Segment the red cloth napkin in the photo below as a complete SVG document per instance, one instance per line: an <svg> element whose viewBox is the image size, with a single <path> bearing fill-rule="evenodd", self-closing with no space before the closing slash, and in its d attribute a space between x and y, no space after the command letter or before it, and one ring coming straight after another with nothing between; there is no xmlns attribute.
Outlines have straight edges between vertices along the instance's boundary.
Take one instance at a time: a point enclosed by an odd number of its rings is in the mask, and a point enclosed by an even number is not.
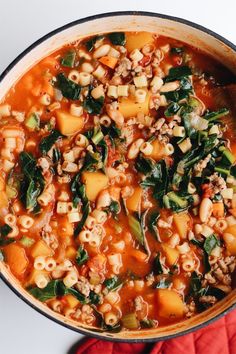
<svg viewBox="0 0 236 354"><path fill-rule="evenodd" d="M109 342L96 339L87 339L81 344L76 353L77 354L236 354L236 309L219 320L204 328L187 335L168 340L155 343L150 343L146 344L142 343L138 344L134 344L115 342Z"/></svg>

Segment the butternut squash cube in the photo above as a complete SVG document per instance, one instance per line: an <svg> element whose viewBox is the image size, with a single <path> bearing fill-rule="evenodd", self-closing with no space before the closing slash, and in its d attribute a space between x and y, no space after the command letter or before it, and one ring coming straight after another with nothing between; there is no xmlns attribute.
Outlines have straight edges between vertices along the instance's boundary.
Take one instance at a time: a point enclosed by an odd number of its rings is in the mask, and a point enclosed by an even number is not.
<svg viewBox="0 0 236 354"><path fill-rule="evenodd" d="M18 245L13 243L5 247L4 252L4 253L6 257L6 261L10 268L12 272L16 277L20 277L23 275L27 268L29 262L25 252L24 248Z"/></svg>
<svg viewBox="0 0 236 354"><path fill-rule="evenodd" d="M70 247L67 247L66 252L66 258L73 259L75 259L77 253L76 249L72 246L68 246Z"/></svg>
<svg viewBox="0 0 236 354"><path fill-rule="evenodd" d="M90 201L95 201L98 195L102 190L108 186L108 177L104 174L100 172L83 172L82 175L82 181L85 185L86 193L87 196Z"/></svg>
<svg viewBox="0 0 236 354"><path fill-rule="evenodd" d="M173 221L179 235L182 239L186 239L187 237L188 231L190 230L191 224L191 219L188 213L184 212L182 213L174 214L173 219Z"/></svg>
<svg viewBox="0 0 236 354"><path fill-rule="evenodd" d="M143 48L146 44L150 44L153 43L154 39L152 34L148 32L135 32L131 33L128 33L126 36L126 47L129 53L135 49L139 49Z"/></svg>
<svg viewBox="0 0 236 354"><path fill-rule="evenodd" d="M4 191L5 189L5 184L6 186L4 178L1 176L0 177L0 191Z"/></svg>
<svg viewBox="0 0 236 354"><path fill-rule="evenodd" d="M80 304L79 300L74 296L70 294L66 295L65 294L64 299L67 301L69 308L73 309L74 308L78 305Z"/></svg>
<svg viewBox="0 0 236 354"><path fill-rule="evenodd" d="M57 114L57 124L60 132L64 135L72 135L81 131L84 125L84 120L83 116L79 117L74 116L66 112L62 111L57 111L56 116Z"/></svg>
<svg viewBox="0 0 236 354"><path fill-rule="evenodd" d="M154 140L153 140L151 144L153 147L153 149L151 155L148 157L150 157L157 161L161 159L163 156L163 145L156 139Z"/></svg>
<svg viewBox="0 0 236 354"><path fill-rule="evenodd" d="M117 63L118 59L110 56L103 56L105 57L101 57L99 60L99 62L100 62L105 65L112 69L114 69Z"/></svg>
<svg viewBox="0 0 236 354"><path fill-rule="evenodd" d="M156 299L157 297L157 302L158 312L159 316L165 318L169 319L173 319L180 318L184 316L184 304L179 294L173 290L165 289L158 289L157 292Z"/></svg>
<svg viewBox="0 0 236 354"><path fill-rule="evenodd" d="M119 102L119 110L125 118L133 117L137 115L140 112L145 113L143 114L147 115L149 111L149 101L150 95L148 94L147 93L145 101L142 103L136 103L134 98L132 97L122 97Z"/></svg>
<svg viewBox="0 0 236 354"><path fill-rule="evenodd" d="M33 258L35 258L39 256L43 256L47 257L48 256L52 256L54 252L53 251L43 240L38 240L34 245L31 250L31 254Z"/></svg>
<svg viewBox="0 0 236 354"><path fill-rule="evenodd" d="M27 282L27 286L32 285L36 284L35 283L35 280L37 276L41 274L47 276L48 276L49 272L48 272L45 270L41 270L33 269L33 270L30 275Z"/></svg>
<svg viewBox="0 0 236 354"><path fill-rule="evenodd" d="M74 228L73 223L69 223L67 215L65 216L60 218L60 226L57 231L58 235L62 237L66 237L67 238L72 236L74 232Z"/></svg>
<svg viewBox="0 0 236 354"><path fill-rule="evenodd" d="M232 256L236 256L236 225L232 225L228 227L227 228L224 232L223 237L227 250Z"/></svg>
<svg viewBox="0 0 236 354"><path fill-rule="evenodd" d="M169 245L162 244L162 248L165 254L168 265L171 266L175 264L176 263L179 256L179 254L178 250L175 249L168 246Z"/></svg>
<svg viewBox="0 0 236 354"><path fill-rule="evenodd" d="M131 196L126 199L126 205L129 210L132 211L136 212L140 210L141 204L142 193L142 189L141 187L137 187L134 189L134 193Z"/></svg>

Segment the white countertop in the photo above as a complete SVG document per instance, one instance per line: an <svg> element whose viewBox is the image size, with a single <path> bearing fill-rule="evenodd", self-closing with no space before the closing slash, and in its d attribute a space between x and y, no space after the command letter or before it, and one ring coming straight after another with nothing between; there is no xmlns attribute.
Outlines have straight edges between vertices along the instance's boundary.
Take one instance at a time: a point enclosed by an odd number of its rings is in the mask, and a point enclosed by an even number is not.
<svg viewBox="0 0 236 354"><path fill-rule="evenodd" d="M36 40L50 31L76 19L100 13L127 10L140 10L151 11L181 17L198 23L222 35L236 44L236 28L235 24L236 0L219 1L211 0L200 0L196 1L186 0L177 1L173 0L164 1L150 0L141 1L137 0L122 0L116 1L98 0L6 0L0 0L0 72L22 51ZM83 336L62 327L39 314L22 301L0 280L0 353L5 354L74 354L73 350L69 352L70 348Z"/></svg>

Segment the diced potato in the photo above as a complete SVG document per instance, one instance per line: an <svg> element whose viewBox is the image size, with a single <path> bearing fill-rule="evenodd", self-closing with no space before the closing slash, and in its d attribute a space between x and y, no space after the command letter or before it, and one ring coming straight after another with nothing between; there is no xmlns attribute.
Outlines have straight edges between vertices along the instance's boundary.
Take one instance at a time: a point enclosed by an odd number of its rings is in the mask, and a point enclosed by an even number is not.
<svg viewBox="0 0 236 354"><path fill-rule="evenodd" d="M174 214L173 221L179 235L182 239L186 239L187 237L188 232L190 229L191 223L191 219L188 213L184 212L182 213Z"/></svg>
<svg viewBox="0 0 236 354"><path fill-rule="evenodd" d="M157 301L158 313L160 317L168 318L169 319L173 319L180 318L184 316L184 304L181 298L178 293L173 290L165 289L158 289L157 292L157 296L156 294Z"/></svg>
<svg viewBox="0 0 236 354"><path fill-rule="evenodd" d="M66 112L62 111L57 111L56 116L57 114L57 124L60 131L63 135L72 135L76 133L80 132L84 125L84 120L83 116L79 117L74 116Z"/></svg>
<svg viewBox="0 0 236 354"><path fill-rule="evenodd" d="M175 249L168 246L164 244L162 244L162 248L165 254L168 265L171 266L175 264L176 263L179 256L179 254L178 250Z"/></svg>
<svg viewBox="0 0 236 354"><path fill-rule="evenodd" d="M100 172L83 172L82 175L82 181L85 185L86 193L87 196L90 201L95 201L98 195L102 190L108 186L108 177L104 174Z"/></svg>
<svg viewBox="0 0 236 354"><path fill-rule="evenodd" d="M114 69L117 63L118 59L110 56L103 56L105 57L101 57L99 60L99 62L100 62L105 65L112 69Z"/></svg>
<svg viewBox="0 0 236 354"><path fill-rule="evenodd" d="M73 309L74 308L78 305L80 304L79 300L74 296L70 294L66 295L65 294L64 299L67 301L69 308Z"/></svg>
<svg viewBox="0 0 236 354"><path fill-rule="evenodd" d="M126 47L129 53L135 49L139 49L143 48L146 44L150 44L153 43L154 39L152 34L148 32L135 32L131 33L128 33L126 36Z"/></svg>
<svg viewBox="0 0 236 354"><path fill-rule="evenodd" d="M4 252L4 253L6 257L7 264L8 264L13 274L18 277L22 276L26 270L29 262L25 252L24 248L14 243L5 247Z"/></svg>
<svg viewBox="0 0 236 354"><path fill-rule="evenodd" d="M38 240L33 246L31 250L31 256L35 258L39 256L52 256L54 252L53 251L43 240Z"/></svg>
<svg viewBox="0 0 236 354"><path fill-rule="evenodd" d="M163 156L163 145L156 139L154 140L153 140L151 144L152 144L153 148L151 155L148 156L150 157L157 161L161 159Z"/></svg>
<svg viewBox="0 0 236 354"><path fill-rule="evenodd" d="M139 211L140 209L141 204L142 192L143 192L141 187L137 187L134 189L134 193L131 196L126 199L126 207L131 211Z"/></svg>
<svg viewBox="0 0 236 354"><path fill-rule="evenodd" d="M134 98L130 97L124 97L120 98L119 105L119 110L125 118L133 117L137 115L140 112L145 113L143 114L147 115L149 111L149 103L150 95L148 94L147 93L145 101L142 103L136 103Z"/></svg>

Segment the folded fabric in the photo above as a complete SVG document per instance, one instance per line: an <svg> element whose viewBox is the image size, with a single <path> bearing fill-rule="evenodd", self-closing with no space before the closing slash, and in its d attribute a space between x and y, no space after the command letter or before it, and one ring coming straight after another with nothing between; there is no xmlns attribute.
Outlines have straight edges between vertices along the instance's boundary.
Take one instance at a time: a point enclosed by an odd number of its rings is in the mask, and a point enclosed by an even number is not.
<svg viewBox="0 0 236 354"><path fill-rule="evenodd" d="M155 343L147 343L149 344L142 343L134 344L119 342L111 342L94 339L86 339L79 347L76 354L154 354L236 354L236 309L227 315L206 327L189 334L172 339Z"/></svg>

